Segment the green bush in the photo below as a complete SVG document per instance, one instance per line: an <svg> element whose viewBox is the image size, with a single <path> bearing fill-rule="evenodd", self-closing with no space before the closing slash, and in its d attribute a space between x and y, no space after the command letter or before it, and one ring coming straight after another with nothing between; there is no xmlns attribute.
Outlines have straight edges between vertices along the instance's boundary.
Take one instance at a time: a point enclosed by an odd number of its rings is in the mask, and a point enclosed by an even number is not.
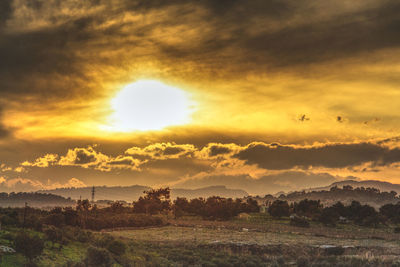
<svg viewBox="0 0 400 267"><path fill-rule="evenodd" d="M56 227L49 225L51 226L49 226L43 230L43 231L46 236L47 240L51 241L53 245L53 247L56 242L62 243L63 239L63 234L62 230Z"/></svg>
<svg viewBox="0 0 400 267"><path fill-rule="evenodd" d="M111 243L115 240L113 236L109 234L99 234L101 235L97 235L93 238L91 243L95 246L103 248L107 248L110 244Z"/></svg>
<svg viewBox="0 0 400 267"><path fill-rule="evenodd" d="M9 232L7 232L3 234L2 237L4 239L11 241L15 240L15 235Z"/></svg>
<svg viewBox="0 0 400 267"><path fill-rule="evenodd" d="M119 256L125 254L126 249L126 245L122 241L116 240L114 240L108 244L107 249L114 254Z"/></svg>
<svg viewBox="0 0 400 267"><path fill-rule="evenodd" d="M22 253L31 263L33 259L34 259L41 254L44 248L44 241L37 235L33 235L23 232L17 235L15 239L15 246L16 250L18 253Z"/></svg>
<svg viewBox="0 0 400 267"><path fill-rule="evenodd" d="M107 267L111 266L112 262L112 257L109 251L105 250L107 249L92 247L92 246L88 248L87 253L87 259L86 257L87 266L92 267L96 267L100 266L103 267Z"/></svg>
<svg viewBox="0 0 400 267"><path fill-rule="evenodd" d="M77 233L76 240L83 243L89 242L91 240L92 234L90 232L81 230Z"/></svg>

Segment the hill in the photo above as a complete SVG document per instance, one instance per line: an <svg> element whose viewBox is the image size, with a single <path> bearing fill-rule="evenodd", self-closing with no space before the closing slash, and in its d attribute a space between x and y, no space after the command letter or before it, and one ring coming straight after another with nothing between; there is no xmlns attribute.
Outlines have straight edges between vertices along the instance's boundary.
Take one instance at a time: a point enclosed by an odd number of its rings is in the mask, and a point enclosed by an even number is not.
<svg viewBox="0 0 400 267"><path fill-rule="evenodd" d="M383 205L388 204L394 204L399 203L400 199L394 190L389 191L381 191L378 189L371 187L354 187L350 185L342 184L341 188L336 182L327 190L316 189L307 191L298 191L280 195L278 196L267 195L263 198L257 200L266 203L271 202L277 199L287 201L291 203L300 201L305 199L314 200L319 200L325 207L333 205L339 201L348 206L353 201L357 201L362 204L366 204L378 209Z"/></svg>
<svg viewBox="0 0 400 267"><path fill-rule="evenodd" d="M95 200L109 200L113 201L120 200L131 202L138 199L142 195L144 191L151 189L150 187L137 185L132 186L111 186L113 187L103 186L95 187ZM76 200L81 198L84 199L91 199L92 187L83 187L79 188L59 188L51 190L42 190L37 192L42 193L49 193L65 197L69 197Z"/></svg>
<svg viewBox="0 0 400 267"><path fill-rule="evenodd" d="M213 196L217 196L229 198L242 198L249 195L246 191L239 189L230 189L224 186L209 186L211 187L207 187L196 189L172 189L171 192L171 196L172 198L181 197L185 197L189 199L202 197L205 198Z"/></svg>
<svg viewBox="0 0 400 267"><path fill-rule="evenodd" d="M347 186L349 185L353 187L354 188L362 188L360 187L369 188L374 188L378 189L382 192L387 192L394 191L398 193L400 193L400 184L394 184L389 182L385 182L376 180L365 180L361 181L351 180L343 180L345 181L341 181L335 182L328 186L309 189L304 191L315 191L330 190L330 188L334 187L343 188L343 186Z"/></svg>
<svg viewBox="0 0 400 267"><path fill-rule="evenodd" d="M139 197L143 195L143 191L151 189L150 187L137 185L131 186L115 186L109 187L107 186L95 187L95 200L110 200L112 201L121 200L129 202L136 201ZM197 189L171 189L171 198L174 199L177 197L185 197L189 199L194 198L216 196L238 198L249 196L246 191L238 189L230 189L223 186L211 186ZM65 197L69 197L72 199L91 199L92 187L85 187L81 188L60 188L52 190L45 190L37 191L40 193L49 193Z"/></svg>
<svg viewBox="0 0 400 267"><path fill-rule="evenodd" d="M69 198L65 198L61 196L52 194L42 193L21 192L17 193L0 193L0 207L24 207L26 202L29 207L41 208L58 206L62 207L69 206L74 206L76 202Z"/></svg>

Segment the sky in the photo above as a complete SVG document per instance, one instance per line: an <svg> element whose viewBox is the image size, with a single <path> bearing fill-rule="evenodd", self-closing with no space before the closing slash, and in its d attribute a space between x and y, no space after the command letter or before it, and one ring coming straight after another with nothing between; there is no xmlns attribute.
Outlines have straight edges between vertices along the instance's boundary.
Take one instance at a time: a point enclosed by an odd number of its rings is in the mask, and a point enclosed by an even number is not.
<svg viewBox="0 0 400 267"><path fill-rule="evenodd" d="M249 1L229 0L171 1L117 0L1 0L0 5L0 191L28 191L61 187L132 185L165 186L191 188L218 185L242 189L252 194L260 194L322 186L344 179L372 179L400 183L400 81L400 2L393 0L340 0L332 1L302 0L259 0Z"/></svg>

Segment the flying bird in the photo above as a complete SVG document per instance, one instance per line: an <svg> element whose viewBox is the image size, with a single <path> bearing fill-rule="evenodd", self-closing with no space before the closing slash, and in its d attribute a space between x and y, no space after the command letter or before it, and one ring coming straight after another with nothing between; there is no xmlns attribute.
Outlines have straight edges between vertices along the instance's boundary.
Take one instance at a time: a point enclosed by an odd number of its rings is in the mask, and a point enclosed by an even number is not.
<svg viewBox="0 0 400 267"><path fill-rule="evenodd" d="M309 118L304 114L300 116L299 119L300 121L305 122L303 121L308 121L311 119Z"/></svg>

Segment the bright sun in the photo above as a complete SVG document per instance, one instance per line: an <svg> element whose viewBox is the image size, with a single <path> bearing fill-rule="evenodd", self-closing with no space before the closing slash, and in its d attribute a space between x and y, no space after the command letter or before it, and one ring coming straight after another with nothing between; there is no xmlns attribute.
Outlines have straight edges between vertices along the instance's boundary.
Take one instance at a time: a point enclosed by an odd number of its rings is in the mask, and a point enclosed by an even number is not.
<svg viewBox="0 0 400 267"><path fill-rule="evenodd" d="M188 93L178 88L166 85L160 82L151 80L141 80L126 86L112 99L111 104L114 111L110 118L111 125L107 128L113 131L126 132L138 130L142 131L153 130L159 130L169 126L187 124L190 120L190 116L194 110L194 106L188 97Z"/></svg>

